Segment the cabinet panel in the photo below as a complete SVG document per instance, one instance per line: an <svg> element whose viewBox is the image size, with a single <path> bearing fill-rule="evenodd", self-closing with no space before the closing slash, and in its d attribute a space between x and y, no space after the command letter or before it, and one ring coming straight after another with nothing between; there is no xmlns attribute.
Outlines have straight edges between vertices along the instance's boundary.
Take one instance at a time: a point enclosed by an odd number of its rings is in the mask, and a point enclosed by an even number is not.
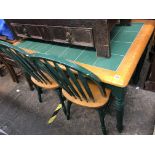
<svg viewBox="0 0 155 155"><path fill-rule="evenodd" d="M67 27L55 26L49 26L48 29L50 36L50 40L53 41L61 43L69 43L66 36L67 34Z"/></svg>
<svg viewBox="0 0 155 155"><path fill-rule="evenodd" d="M17 36L20 37L24 38L27 37L27 34L25 30L23 25L14 23L11 23L12 28Z"/></svg>
<svg viewBox="0 0 155 155"><path fill-rule="evenodd" d="M84 46L92 47L94 46L93 39L92 29L90 28L72 28L70 29L71 35L71 43L75 45L79 45Z"/></svg>

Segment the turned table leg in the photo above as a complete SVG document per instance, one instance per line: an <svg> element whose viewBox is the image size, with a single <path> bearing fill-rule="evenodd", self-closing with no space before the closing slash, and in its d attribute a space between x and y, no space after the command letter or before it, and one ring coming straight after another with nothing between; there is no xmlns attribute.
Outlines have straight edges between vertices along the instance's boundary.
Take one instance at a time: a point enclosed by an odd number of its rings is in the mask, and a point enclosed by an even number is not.
<svg viewBox="0 0 155 155"><path fill-rule="evenodd" d="M115 102L116 114L117 124L116 126L118 131L121 132L122 132L123 128L123 123L124 109L124 101L126 90L126 88L116 88L116 91L114 91Z"/></svg>
<svg viewBox="0 0 155 155"><path fill-rule="evenodd" d="M110 85L107 85L107 89L108 88L112 90L112 95L114 96L115 100L116 117L117 122L116 126L118 131L121 132L123 129L123 124L124 108L124 102L126 91L126 87L123 88Z"/></svg>
<svg viewBox="0 0 155 155"><path fill-rule="evenodd" d="M117 125L116 126L118 131L121 132L122 132L123 128L123 123L124 109L124 97L123 96L121 97L116 97L115 100L116 100L115 103L116 113Z"/></svg>

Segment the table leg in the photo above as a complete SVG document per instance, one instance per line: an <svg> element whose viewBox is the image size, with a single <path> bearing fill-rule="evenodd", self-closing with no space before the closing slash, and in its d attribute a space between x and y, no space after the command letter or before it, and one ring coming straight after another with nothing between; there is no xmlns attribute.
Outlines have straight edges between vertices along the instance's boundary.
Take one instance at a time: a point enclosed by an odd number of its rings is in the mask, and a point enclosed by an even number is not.
<svg viewBox="0 0 155 155"><path fill-rule="evenodd" d="M121 132L123 129L123 122L124 108L124 101L126 90L126 86L125 88L113 87L112 92L112 93L115 98L115 104L116 114L117 124L116 126L118 131Z"/></svg>

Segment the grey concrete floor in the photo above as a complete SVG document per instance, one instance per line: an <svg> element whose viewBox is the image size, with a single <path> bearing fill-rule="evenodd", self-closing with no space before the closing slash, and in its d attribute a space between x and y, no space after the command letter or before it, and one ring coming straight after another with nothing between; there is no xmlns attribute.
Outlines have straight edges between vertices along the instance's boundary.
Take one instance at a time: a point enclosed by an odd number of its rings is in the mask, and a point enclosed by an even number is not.
<svg viewBox="0 0 155 155"><path fill-rule="evenodd" d="M20 77L20 83L18 84L13 82L8 73L5 77L0 77L0 130L10 135L60 135L64 134L69 135L77 134L75 135L88 134L102 134L100 128L100 124L99 120L98 115L95 110L85 108L74 105L72 105L71 112L71 120L67 121L61 109L57 116L54 122L50 125L47 124L47 122L59 102L58 96L54 91L50 90L51 91L44 90L43 99L43 103L39 103L37 97L36 91L30 91L26 81L23 77ZM135 86L128 86L128 88L125 100L124 125L124 129L121 135L140 135L153 134L155 121L155 93L136 88ZM116 125L115 112L113 103L110 108L110 112L106 116L106 124L109 134L115 135L119 134L116 129Z"/></svg>

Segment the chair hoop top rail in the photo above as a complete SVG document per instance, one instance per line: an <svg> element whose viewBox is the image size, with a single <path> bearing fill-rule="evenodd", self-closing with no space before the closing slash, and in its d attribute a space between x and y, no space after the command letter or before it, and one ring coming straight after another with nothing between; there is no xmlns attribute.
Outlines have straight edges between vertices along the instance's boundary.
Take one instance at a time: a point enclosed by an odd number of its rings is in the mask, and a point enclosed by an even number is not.
<svg viewBox="0 0 155 155"><path fill-rule="evenodd" d="M103 83L102 82L99 78L100 77L98 77L90 71L84 68L85 67L78 66L80 65L73 63L75 62L71 62L59 57L52 55L47 55L39 53L36 53L29 56L33 59L34 57L34 59L37 58L42 59L40 58L45 59L49 61L52 61L56 63L58 63L73 69L74 70L75 70L81 73L86 75L86 76L91 78L95 81L99 83Z"/></svg>

